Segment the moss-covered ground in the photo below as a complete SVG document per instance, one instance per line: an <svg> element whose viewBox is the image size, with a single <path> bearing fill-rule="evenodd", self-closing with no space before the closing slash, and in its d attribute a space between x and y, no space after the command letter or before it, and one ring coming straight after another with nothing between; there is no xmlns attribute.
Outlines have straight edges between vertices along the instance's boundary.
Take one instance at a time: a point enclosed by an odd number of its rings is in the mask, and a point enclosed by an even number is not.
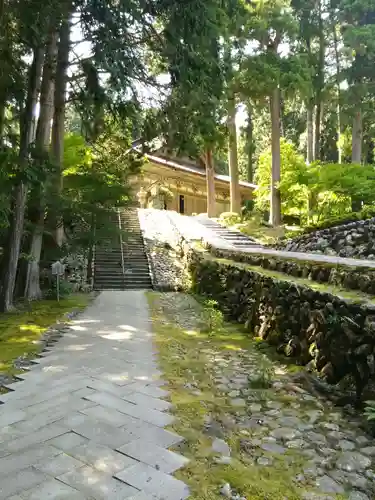
<svg viewBox="0 0 375 500"><path fill-rule="evenodd" d="M167 294L150 292L148 297L161 367L167 381L176 420L171 429L186 438L177 451L190 459L189 465L175 474L191 487L192 499L209 500L223 498L220 494L220 488L228 482L234 491L248 500L300 500L302 488L294 479L302 470L307 458L291 449L282 454L275 454L248 448L252 438L260 437L266 439L264 427L240 426L251 418L251 412L246 408L238 408L226 393L220 389L220 377L225 375L228 367L243 376L254 371L257 377L247 382L247 394L253 404L261 403L266 413L272 407L269 403L278 398L276 406L284 404L287 412L293 402L298 406L299 396L295 394L276 393L269 383L273 376L275 364L257 349L256 342L245 335L237 325L226 324L207 332L204 327L199 303L190 296L174 293ZM224 439L231 448L231 463L221 463L212 451L212 441L216 436ZM287 373L286 367L278 363L275 370L279 373ZM258 463L260 456L269 461L272 466L264 466ZM307 401L303 411L308 411L311 402ZM338 495L331 498L343 498Z"/></svg>
<svg viewBox="0 0 375 500"><path fill-rule="evenodd" d="M82 309L89 303L90 296L86 294L76 294L67 298L61 299L59 303L55 300L45 300L22 304L13 312L0 314L0 373L12 375L16 374L17 372L13 365L14 360L22 356L31 357L38 352L39 349L37 341L46 330L50 326L63 317L64 314L73 310Z"/></svg>

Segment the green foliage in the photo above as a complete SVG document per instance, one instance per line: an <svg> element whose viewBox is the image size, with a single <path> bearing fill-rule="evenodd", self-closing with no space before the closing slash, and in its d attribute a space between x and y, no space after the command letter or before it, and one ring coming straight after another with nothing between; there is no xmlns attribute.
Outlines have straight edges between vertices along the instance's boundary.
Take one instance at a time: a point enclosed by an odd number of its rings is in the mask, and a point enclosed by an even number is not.
<svg viewBox="0 0 375 500"><path fill-rule="evenodd" d="M160 120L162 132L170 149L185 152L198 158L208 148L212 148L223 140L220 122L222 113L221 104L224 82L224 68L220 53L220 39L225 33L228 13L223 3L217 0L195 0L188 2L161 2L162 7L166 9L166 22L164 22L162 55L171 80L171 93L166 103Z"/></svg>
<svg viewBox="0 0 375 500"><path fill-rule="evenodd" d="M370 218L375 217L375 206L364 206L360 212L346 212L338 216L334 214L329 214L325 217L317 221L313 224L306 226L303 230L304 233L307 233L340 225L348 224L360 220L364 220Z"/></svg>
<svg viewBox="0 0 375 500"><path fill-rule="evenodd" d="M65 139L64 158L65 169L63 173L64 179L64 187L61 198L57 200L49 199L50 206L58 205L63 215L69 246L79 247L85 249L105 238L110 238L114 236L108 220L115 207L127 205L131 199L129 176L138 173L142 162L133 152L129 152L130 139L127 134L116 129L113 125L109 125L112 133L99 136L95 142L88 146L80 135L68 134Z"/></svg>
<svg viewBox="0 0 375 500"><path fill-rule="evenodd" d="M148 201L162 198L164 202L165 201L172 201L174 197L174 194L168 186L157 184L156 184L151 187L147 193L147 199Z"/></svg>
<svg viewBox="0 0 375 500"><path fill-rule="evenodd" d="M274 371L272 363L264 355L260 360L259 369L256 375L249 377L249 384L252 388L256 389L269 388L272 384L272 380L274 376Z"/></svg>
<svg viewBox="0 0 375 500"><path fill-rule="evenodd" d="M215 332L219 332L223 326L224 321L222 312L218 308L218 303L214 300L206 300L203 305L202 318L203 316L204 328L201 330L211 335Z"/></svg>
<svg viewBox="0 0 375 500"><path fill-rule="evenodd" d="M375 168L371 165L316 163L308 168L303 158L292 144L282 140L281 145L281 176L280 189L282 200L282 210L284 216L298 216L303 224L309 222L310 227L330 227L336 223L345 222L352 217L356 220L372 216L373 210L372 205L375 201ZM267 151L260 156L256 178L256 182L259 186L256 192L256 205L258 210L266 213L269 209L269 188L271 173L271 152ZM352 215L352 202L358 200L364 204L362 213Z"/></svg>
<svg viewBox="0 0 375 500"><path fill-rule="evenodd" d="M72 293L73 292L73 288L72 284L68 281L63 279L60 279L59 284L59 297L62 299L69 297ZM54 276L53 279L51 283L51 287L47 290L45 294L45 298L48 300L57 300L57 281Z"/></svg>
<svg viewBox="0 0 375 500"><path fill-rule="evenodd" d="M366 400L366 405L364 413L364 414L369 422L370 420L371 422L375 420L375 401L371 400L367 401Z"/></svg>
<svg viewBox="0 0 375 500"><path fill-rule="evenodd" d="M281 143L281 176L280 189L282 201L282 211L284 215L300 215L307 212L308 194L308 186L309 173L305 162L303 158L292 144L282 140ZM256 177L256 183L259 187L256 191L256 206L258 210L265 212L269 210L270 197L269 192L270 188L272 156L270 150L268 150L260 156L258 166Z"/></svg>
<svg viewBox="0 0 375 500"><path fill-rule="evenodd" d="M241 216L234 212L224 212L222 213L221 213L219 222L226 226L232 226L236 224L241 222Z"/></svg>
<svg viewBox="0 0 375 500"><path fill-rule="evenodd" d="M371 165L341 164L318 164L312 168L310 179L310 183L312 191L320 192L324 189L344 198L359 199L365 204L369 204L373 202L375 198L374 190L375 182L375 168Z"/></svg>

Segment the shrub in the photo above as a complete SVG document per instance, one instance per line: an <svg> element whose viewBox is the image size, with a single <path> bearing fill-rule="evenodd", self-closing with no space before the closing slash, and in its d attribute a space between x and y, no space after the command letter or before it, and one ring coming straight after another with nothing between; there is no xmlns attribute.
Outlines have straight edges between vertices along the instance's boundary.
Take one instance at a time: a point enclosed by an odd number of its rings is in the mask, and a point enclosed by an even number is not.
<svg viewBox="0 0 375 500"><path fill-rule="evenodd" d="M206 333L212 334L217 331L221 329L223 325L223 314L218 308L217 310L218 304L215 300L208 300L204 302L203 313L203 318L205 326L204 325L203 331L208 332Z"/></svg>
<svg viewBox="0 0 375 500"><path fill-rule="evenodd" d="M283 140L281 142L281 177L280 188L282 203L282 212L284 215L297 216L306 215L307 211L309 194L308 189L308 169L303 157L298 152L294 145ZM256 197L256 208L262 212L269 212L271 171L272 155L270 149L260 156L256 177L256 183L259 188L255 191Z"/></svg>
<svg viewBox="0 0 375 500"><path fill-rule="evenodd" d="M236 224L241 222L241 216L238 214L234 212L223 212L220 216L220 222L226 226L232 226Z"/></svg>
<svg viewBox="0 0 375 500"><path fill-rule="evenodd" d="M368 421L374 421L375 419L375 401L369 400L371 401L366 401L365 411L364 413Z"/></svg>
<svg viewBox="0 0 375 500"><path fill-rule="evenodd" d="M62 279L60 279L59 284L59 297L60 299L65 298L71 294L73 290L73 286L69 281ZM56 279L53 279L51 286L47 291L46 294L46 299L53 300L57 300L57 283Z"/></svg>
<svg viewBox="0 0 375 500"><path fill-rule="evenodd" d="M364 220L375 217L375 206L367 206L366 204L360 212L349 212L338 216L334 214L330 216L330 215L315 224L306 227L303 232L308 233L333 227L347 224L361 220Z"/></svg>

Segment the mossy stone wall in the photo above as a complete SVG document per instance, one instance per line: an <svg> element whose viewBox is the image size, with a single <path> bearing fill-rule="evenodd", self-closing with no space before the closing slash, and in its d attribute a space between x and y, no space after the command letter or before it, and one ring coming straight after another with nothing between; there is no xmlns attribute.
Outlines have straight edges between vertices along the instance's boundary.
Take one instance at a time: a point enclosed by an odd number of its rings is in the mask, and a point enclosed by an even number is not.
<svg viewBox="0 0 375 500"><path fill-rule="evenodd" d="M242 323L248 330L276 347L278 351L295 359L297 363L311 366L330 383L334 384L351 374L355 382L358 399L375 372L375 306L371 303L361 304L287 280L283 280L268 276L242 265L214 258L202 252L191 250L188 256L188 263L194 291L208 296L216 300L229 319Z"/></svg>
<svg viewBox="0 0 375 500"><path fill-rule="evenodd" d="M237 251L223 250L211 247L210 251L215 256L234 260L238 262L244 262L267 269L284 273L291 276L304 278L321 283L325 283L351 290L357 290L375 296L375 269L363 267L359 267L339 266L334 264L322 263L306 260L288 259L280 257L267 255L253 254Z"/></svg>

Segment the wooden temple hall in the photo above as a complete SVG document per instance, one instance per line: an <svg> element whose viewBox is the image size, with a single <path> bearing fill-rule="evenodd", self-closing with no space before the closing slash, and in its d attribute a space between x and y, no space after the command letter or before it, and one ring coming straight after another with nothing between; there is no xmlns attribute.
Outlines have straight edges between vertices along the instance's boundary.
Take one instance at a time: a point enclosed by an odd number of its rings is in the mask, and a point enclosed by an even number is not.
<svg viewBox="0 0 375 500"><path fill-rule="evenodd" d="M140 207L145 208L155 208L175 211L187 215L203 213L207 213L207 199L206 176L205 168L188 159L172 158L156 153L145 155L148 161L139 175L133 181ZM230 210L230 176L215 174L215 190L216 202L215 211L217 216ZM242 204L251 199L256 186L248 182L240 181L240 189Z"/></svg>

